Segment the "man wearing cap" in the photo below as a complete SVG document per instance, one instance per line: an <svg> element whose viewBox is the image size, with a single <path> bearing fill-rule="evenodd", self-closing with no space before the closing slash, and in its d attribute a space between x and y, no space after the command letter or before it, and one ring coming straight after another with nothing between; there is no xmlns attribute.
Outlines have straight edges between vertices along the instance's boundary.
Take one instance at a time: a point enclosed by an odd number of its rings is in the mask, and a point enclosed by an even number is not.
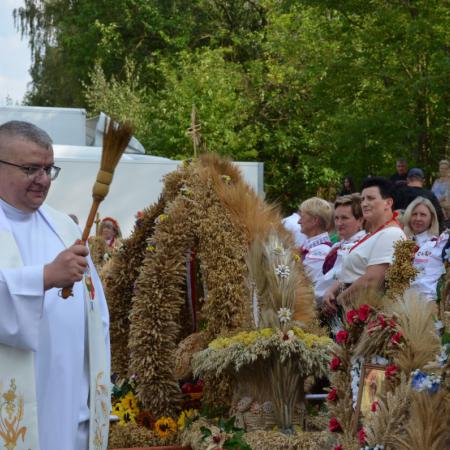
<svg viewBox="0 0 450 450"><path fill-rule="evenodd" d="M423 170L419 168L413 168L408 171L406 182L406 186L402 186L395 190L394 207L395 210L405 210L413 200L419 196L429 199L435 208L439 223L440 232L444 227L444 217L440 203L434 194L429 190L423 187L425 178Z"/></svg>

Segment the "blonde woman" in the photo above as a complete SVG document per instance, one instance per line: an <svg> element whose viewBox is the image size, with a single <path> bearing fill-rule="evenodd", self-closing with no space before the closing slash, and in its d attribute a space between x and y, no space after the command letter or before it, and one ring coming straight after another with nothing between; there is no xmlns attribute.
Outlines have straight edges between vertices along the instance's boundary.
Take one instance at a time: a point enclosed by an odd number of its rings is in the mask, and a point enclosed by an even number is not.
<svg viewBox="0 0 450 450"><path fill-rule="evenodd" d="M432 301L436 300L437 296L436 290L438 281L440 277L445 271L441 255L444 242L438 239L439 231L436 211L432 203L427 199L423 197L417 197L408 207L405 212L403 219L405 225L404 229L405 233L409 239L413 239L417 244L417 250L414 258L413 265L419 271L411 286L423 295L427 300Z"/></svg>
<svg viewBox="0 0 450 450"><path fill-rule="evenodd" d="M326 201L317 197L313 197L302 202L299 208L299 214L300 216L299 223L302 229L302 233L306 235L307 239L301 248L301 254L306 274L310 278L315 288L319 281L323 278L322 267L325 259L331 248L331 243L328 231L330 227L333 216L333 207Z"/></svg>

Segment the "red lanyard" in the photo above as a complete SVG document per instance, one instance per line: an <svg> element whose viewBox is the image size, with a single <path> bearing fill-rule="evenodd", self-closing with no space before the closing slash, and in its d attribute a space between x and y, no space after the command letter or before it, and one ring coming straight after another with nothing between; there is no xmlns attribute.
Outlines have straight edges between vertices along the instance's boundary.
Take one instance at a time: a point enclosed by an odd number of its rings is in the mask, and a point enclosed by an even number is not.
<svg viewBox="0 0 450 450"><path fill-rule="evenodd" d="M372 233L367 234L350 249L349 252L350 253L357 247L383 229L389 224L394 221L398 226L400 224L399 223L397 219L398 215L398 211L395 211L392 216L388 221L378 228Z"/></svg>

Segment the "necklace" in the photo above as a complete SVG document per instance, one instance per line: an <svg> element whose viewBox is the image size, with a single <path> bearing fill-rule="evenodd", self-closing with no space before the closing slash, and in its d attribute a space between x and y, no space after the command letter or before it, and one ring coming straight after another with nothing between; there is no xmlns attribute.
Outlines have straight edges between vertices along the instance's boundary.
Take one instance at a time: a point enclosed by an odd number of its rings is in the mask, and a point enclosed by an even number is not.
<svg viewBox="0 0 450 450"><path fill-rule="evenodd" d="M365 236L352 247L349 251L350 254L355 248L356 248L371 237L382 230L383 229L388 225L393 222L397 224L397 226L401 226L400 225L397 219L398 215L398 211L395 211L390 219L378 228L373 232L369 233Z"/></svg>

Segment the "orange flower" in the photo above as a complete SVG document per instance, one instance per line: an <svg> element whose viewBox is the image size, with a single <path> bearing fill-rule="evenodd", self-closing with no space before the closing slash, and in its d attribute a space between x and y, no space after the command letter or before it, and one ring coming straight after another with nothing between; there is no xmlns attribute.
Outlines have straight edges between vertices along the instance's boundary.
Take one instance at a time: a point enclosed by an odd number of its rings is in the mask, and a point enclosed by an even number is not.
<svg viewBox="0 0 450 450"><path fill-rule="evenodd" d="M177 426L175 422L172 418L168 417L163 417L159 419L158 419L155 424L154 430L160 438L166 438L176 432L177 428Z"/></svg>

